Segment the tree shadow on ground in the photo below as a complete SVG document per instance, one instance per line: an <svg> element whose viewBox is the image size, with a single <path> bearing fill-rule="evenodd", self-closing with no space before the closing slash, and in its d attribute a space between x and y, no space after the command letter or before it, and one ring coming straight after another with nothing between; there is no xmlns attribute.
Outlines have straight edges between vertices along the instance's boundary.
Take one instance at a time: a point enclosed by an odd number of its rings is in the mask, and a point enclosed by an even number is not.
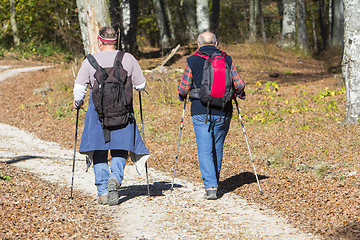
<svg viewBox="0 0 360 240"><path fill-rule="evenodd" d="M240 187L247 184L257 183L256 177L254 173L250 172L243 172L233 176L232 176L224 180L219 182L218 187L219 185L218 197L222 197L225 194L231 192ZM260 180L269 178L268 176L262 175L258 175L259 182Z"/></svg>
<svg viewBox="0 0 360 240"><path fill-rule="evenodd" d="M274 81L284 86L290 85L303 84L312 83L320 81L326 78L332 77L334 74L329 73L325 72L315 73L279 73L273 72L275 73L269 73L269 78L262 82L264 83L269 80ZM340 78L339 80L339 84L341 84Z"/></svg>
<svg viewBox="0 0 360 240"><path fill-rule="evenodd" d="M19 162L28 160L33 159L52 159L69 160L73 160L73 158L66 158L50 156L45 156L27 155L20 155L22 156L8 157L0 157L0 159L10 159L2 161L8 164L13 164ZM77 161L80 159L76 159Z"/></svg>
<svg viewBox="0 0 360 240"><path fill-rule="evenodd" d="M118 204L120 204L134 198L141 196L148 196L148 192L146 183L143 185L137 185L122 187L120 187L119 192L119 199ZM154 197L165 196L163 193L165 191L170 190L172 185L171 182L163 181L159 181L161 182L155 182L149 185L150 193L150 197ZM173 186L174 188L178 188L183 187L182 185L178 184L174 184Z"/></svg>

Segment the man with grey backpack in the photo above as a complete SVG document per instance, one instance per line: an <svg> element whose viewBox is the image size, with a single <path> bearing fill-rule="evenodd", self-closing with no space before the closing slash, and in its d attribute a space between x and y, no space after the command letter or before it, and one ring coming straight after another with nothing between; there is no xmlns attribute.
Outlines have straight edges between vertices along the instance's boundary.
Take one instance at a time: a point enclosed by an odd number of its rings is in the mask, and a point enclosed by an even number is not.
<svg viewBox="0 0 360 240"><path fill-rule="evenodd" d="M211 200L217 199L217 191L223 156L223 147L226 136L228 132L232 115L232 100L236 97L245 98L244 87L245 89L245 83L240 77L231 57L217 48L218 43L215 35L210 32L203 32L198 37L198 51L187 59L187 64L178 88L179 98L186 101L187 93L191 102L191 115L196 138L197 145L199 166L204 184L205 190L205 194L204 198Z"/></svg>
<svg viewBox="0 0 360 240"><path fill-rule="evenodd" d="M89 104L85 118L85 123L80 145L79 152L87 155L92 160L95 176L95 182L100 204L116 205L118 202L118 191L124 176L124 172L125 164L129 154L136 166L140 174L149 156L149 151L145 146L137 127L134 116L133 109L132 94L133 88L139 91L145 89L146 82L141 69L137 61L130 53L121 52L115 49L117 37L115 30L111 27L102 27L97 35L98 41L99 52L86 56L76 78L73 91L74 93L74 106L79 109L83 102L88 86L90 86ZM108 161L108 156L111 156L111 165L109 170Z"/></svg>

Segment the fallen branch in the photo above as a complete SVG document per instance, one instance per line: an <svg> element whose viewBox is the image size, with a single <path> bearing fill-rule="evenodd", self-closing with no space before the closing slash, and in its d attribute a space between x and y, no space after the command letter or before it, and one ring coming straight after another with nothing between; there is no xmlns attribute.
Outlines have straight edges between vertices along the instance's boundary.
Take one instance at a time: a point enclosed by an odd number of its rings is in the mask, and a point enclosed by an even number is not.
<svg viewBox="0 0 360 240"><path fill-rule="evenodd" d="M171 53L164 59L159 67L160 68L164 67L164 66L174 55L178 50L180 48L180 44L179 44L173 49L172 49Z"/></svg>

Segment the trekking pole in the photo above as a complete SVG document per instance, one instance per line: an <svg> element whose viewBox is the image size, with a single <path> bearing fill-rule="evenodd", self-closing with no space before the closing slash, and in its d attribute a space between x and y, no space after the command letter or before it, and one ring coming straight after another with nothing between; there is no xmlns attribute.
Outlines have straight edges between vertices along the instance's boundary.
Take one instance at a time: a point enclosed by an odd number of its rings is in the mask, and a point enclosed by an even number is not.
<svg viewBox="0 0 360 240"><path fill-rule="evenodd" d="M235 102L237 108L238 114L241 124L242 128L245 138L248 149L250 156L251 161L253 166L254 172L257 182L260 192L260 194L263 194L258 177L255 167L254 161L252 157L251 151L249 145L247 137L245 130L245 129L240 112L237 100L235 99L234 98Z"/></svg>
<svg viewBox="0 0 360 240"><path fill-rule="evenodd" d="M178 142L177 152L175 160L173 176L171 187L171 191L173 190L175 175L177 164L178 157L179 153L179 149L181 137L181 134L182 132L184 119L186 106L186 97L184 100L184 104L182 116L180 127L180 132Z"/></svg>
<svg viewBox="0 0 360 240"><path fill-rule="evenodd" d="M77 139L78 123L79 115L79 111L80 107L77 107L76 117L76 121L75 136L74 150L73 159L72 174L71 189L71 193L69 199L73 199L73 183L74 179L75 163L76 149Z"/></svg>
<svg viewBox="0 0 360 240"><path fill-rule="evenodd" d="M144 127L143 121L142 106L141 95L141 91L139 91L139 99L140 109L141 125L143 141L145 142ZM148 175L148 169L147 162L146 160L145 165L146 174L147 186L148 196L150 196L149 180Z"/></svg>

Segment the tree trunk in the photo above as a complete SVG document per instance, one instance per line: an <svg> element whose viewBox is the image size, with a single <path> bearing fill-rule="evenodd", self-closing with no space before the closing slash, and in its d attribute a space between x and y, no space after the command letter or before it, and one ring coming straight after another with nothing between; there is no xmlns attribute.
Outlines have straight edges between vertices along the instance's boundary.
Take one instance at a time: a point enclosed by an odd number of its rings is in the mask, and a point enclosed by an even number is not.
<svg viewBox="0 0 360 240"><path fill-rule="evenodd" d="M332 16L333 2L335 0L329 0L329 6L328 17L329 21L328 22L329 24L328 35L329 33L328 38L330 41L330 45L331 43L331 33L332 35L331 31L332 33L331 27L332 29L332 18L333 20Z"/></svg>
<svg viewBox="0 0 360 240"><path fill-rule="evenodd" d="M312 28L314 43L314 49L316 53L318 50L317 36L316 29L315 19L312 8L312 2L310 2L310 7L309 7L312 20Z"/></svg>
<svg viewBox="0 0 360 240"><path fill-rule="evenodd" d="M188 41L188 36L185 34L184 34L186 31L186 23L183 11L182 9L183 9L180 3L180 0L173 0L176 11L174 11L174 17L175 23L174 23L176 31L175 32L175 36L176 43L184 43Z"/></svg>
<svg viewBox="0 0 360 240"><path fill-rule="evenodd" d="M211 31L217 35L219 23L220 7L220 0L213 0L212 2L212 6L211 23Z"/></svg>
<svg viewBox="0 0 360 240"><path fill-rule="evenodd" d="M330 46L332 47L339 48L343 48L344 42L344 10L343 1L341 0L332 0L331 9L330 8L331 16L331 27L330 42Z"/></svg>
<svg viewBox="0 0 360 240"><path fill-rule="evenodd" d="M187 28L188 37L190 42L195 42L198 34L196 16L196 10L194 0L183 0L183 5L182 7L185 17Z"/></svg>
<svg viewBox="0 0 360 240"><path fill-rule="evenodd" d="M168 21L169 28L170 32L170 36L168 36L172 39L176 38L175 37L175 31L173 17L170 6L169 0L165 0L164 2L165 6L165 10Z"/></svg>
<svg viewBox="0 0 360 240"><path fill-rule="evenodd" d="M277 4L279 16L280 18L280 33L282 33L283 17L283 4L282 0L278 0L278 4Z"/></svg>
<svg viewBox="0 0 360 240"><path fill-rule="evenodd" d="M258 0L259 17L261 29L261 33L263 42L266 42L267 41L266 36L265 25L264 21L264 17L262 9L262 5L261 0Z"/></svg>
<svg viewBox="0 0 360 240"><path fill-rule="evenodd" d="M129 43L130 47L129 51L135 53L138 49L136 38L137 34L138 16L138 0L131 0L130 3L130 11L131 15L130 22L130 28L128 34Z"/></svg>
<svg viewBox="0 0 360 240"><path fill-rule="evenodd" d="M130 42L128 36L130 30L131 22L131 15L130 0L121 0L120 8L121 8L122 21L120 34L121 36L120 45L121 43L121 49L125 51L129 51L130 47Z"/></svg>
<svg viewBox="0 0 360 240"><path fill-rule="evenodd" d="M160 38L160 42L161 48L169 48L170 46L170 39L167 31L167 27L165 13L163 6L160 0L153 0L154 7L155 13L157 17L157 25L159 30Z"/></svg>
<svg viewBox="0 0 360 240"><path fill-rule="evenodd" d="M305 0L298 0L297 5L297 43L298 47L303 53L308 54L309 49L308 48L308 34L307 30L306 11L306 4Z"/></svg>
<svg viewBox="0 0 360 240"><path fill-rule="evenodd" d="M196 12L197 18L198 32L200 33L208 31L210 31L209 11L208 8L208 0L196 0Z"/></svg>
<svg viewBox="0 0 360 240"><path fill-rule="evenodd" d="M117 45L118 43L117 49L121 49L121 42L122 38L119 36L121 36L122 28L122 18L120 4L119 0L109 0L109 9L111 21L112 26L118 34L118 40Z"/></svg>
<svg viewBox="0 0 360 240"><path fill-rule="evenodd" d="M357 0L344 0L344 44L343 66L342 70L343 76L345 80L347 101L346 106L346 115L343 121L344 124L359 124L360 110L360 20L360 13L358 9L360 9L360 2Z"/></svg>
<svg viewBox="0 0 360 240"><path fill-rule="evenodd" d="M110 15L112 26L116 31L116 32L120 32L122 20L120 4L119 0L109 0L109 7Z"/></svg>
<svg viewBox="0 0 360 240"><path fill-rule="evenodd" d="M318 3L318 10L320 26L320 30L322 41L322 48L325 49L326 49L327 45L327 29L326 25L325 16L324 11L325 13L325 8L326 8L324 0L319 0Z"/></svg>
<svg viewBox="0 0 360 240"><path fill-rule="evenodd" d="M90 53L94 53L98 51L97 38L97 34L101 27L106 26L111 26L110 18L109 5L108 7L109 2L105 0L77 0L78 13L82 37L84 48L86 54Z"/></svg>
<svg viewBox="0 0 360 240"><path fill-rule="evenodd" d="M13 35L13 39L15 47L18 47L20 44L20 40L17 26L16 17L16 0L10 0L10 19L12 30Z"/></svg>
<svg viewBox="0 0 360 240"><path fill-rule="evenodd" d="M256 41L257 30L256 25L256 17L257 19L256 12L257 7L256 4L256 0L250 0L249 5L250 3L249 10L249 15L250 13L249 22L249 42L251 43L255 43Z"/></svg>
<svg viewBox="0 0 360 240"><path fill-rule="evenodd" d="M137 30L138 2L137 0L121 0L120 6L122 19L120 33L120 38L121 48L122 50L134 53L137 50L136 37Z"/></svg>
<svg viewBox="0 0 360 240"><path fill-rule="evenodd" d="M296 0L283 0L283 6L284 10L283 15L283 23L281 39L281 44L283 48L291 48L295 47L296 31Z"/></svg>

